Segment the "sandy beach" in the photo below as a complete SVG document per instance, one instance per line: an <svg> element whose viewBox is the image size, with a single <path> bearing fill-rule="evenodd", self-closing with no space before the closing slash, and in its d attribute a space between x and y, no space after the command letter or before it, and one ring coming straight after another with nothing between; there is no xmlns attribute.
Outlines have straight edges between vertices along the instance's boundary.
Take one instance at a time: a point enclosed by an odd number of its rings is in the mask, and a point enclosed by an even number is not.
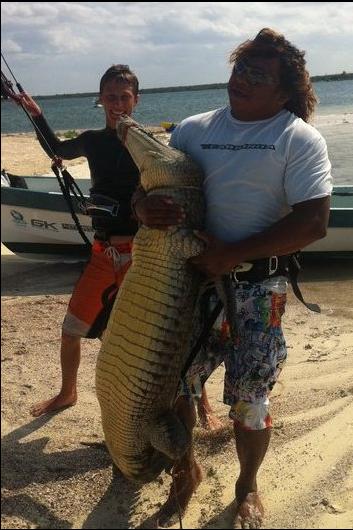
<svg viewBox="0 0 353 530"><path fill-rule="evenodd" d="M60 387L60 368L59 363L60 329L72 288L82 268L82 264L40 263L18 258L2 248L2 418L2 528L152 528L154 515L167 497L171 478L164 473L154 482L139 488L128 482L120 475L113 477L110 457L104 448L99 407L95 393L95 362L100 345L99 341L84 340L79 375L79 399L77 405L57 413L34 419L28 412L32 404L53 395ZM290 288L284 327L288 349L288 362L272 394L272 413L274 424L271 444L259 475L259 488L266 510L264 528L348 528L353 527L353 370L352 363L353 341L353 262L307 263L300 277L300 283L305 299L321 305L321 314L312 313L296 300ZM223 367L219 367L207 385L210 401L225 427L217 434L212 434L197 426L195 437L196 454L203 468L204 478L192 500L183 521L183 528L231 528L234 481L239 469L227 409L222 402ZM2 136L2 166L11 172L24 175L50 173L49 161L31 134ZM82 159L69 163L73 176L88 176L88 169Z"/></svg>
<svg viewBox="0 0 353 530"><path fill-rule="evenodd" d="M8 172L17 175L48 175L53 176L49 158L43 150L36 138L35 133L20 133L16 134L1 134L1 169L5 169ZM74 178L78 178L82 177L89 178L89 169L87 161L83 156L74 160L64 162ZM161 127L151 127L150 129L153 133L157 133L158 138L166 142L170 135L164 131ZM61 139L66 140L62 136Z"/></svg>

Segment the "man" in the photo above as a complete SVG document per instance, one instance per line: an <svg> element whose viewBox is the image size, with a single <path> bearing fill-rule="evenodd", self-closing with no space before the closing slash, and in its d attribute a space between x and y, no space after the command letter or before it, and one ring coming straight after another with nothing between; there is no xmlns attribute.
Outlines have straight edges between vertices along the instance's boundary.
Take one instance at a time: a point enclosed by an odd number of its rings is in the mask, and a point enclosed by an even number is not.
<svg viewBox="0 0 353 530"><path fill-rule="evenodd" d="M102 217L95 215L91 218L95 234L90 259L76 285L68 307L62 328L61 349L62 384L60 392L52 398L35 404L31 409L32 416L37 416L76 404L77 398L77 378L81 353L81 338L99 338L104 331L116 293L131 262L131 254L132 240L138 227L130 206L131 197L139 182L139 172L130 155L117 137L116 130L116 122L122 114L132 115L139 99L139 83L136 76L127 65L118 64L111 67L105 72L100 81L100 100L105 112L105 128L101 130L87 130L72 140L61 141L56 137L46 121L38 104L27 94L21 94L18 98L34 119L35 124L40 133L38 137L43 148L51 156L48 145L57 156L69 160L82 156L86 156L90 168L92 184L91 196L98 194L120 202L119 215L115 217ZM200 420L203 426L212 430L219 428L220 421L215 417L204 390L198 407ZM178 221L178 207L173 205L170 210L171 214L176 211L174 222Z"/></svg>
<svg viewBox="0 0 353 530"><path fill-rule="evenodd" d="M251 40L246 41L233 51L229 59L233 67L228 85L229 107L185 119L172 133L171 146L188 153L205 173L204 188L207 204L207 233L198 234L207 244L205 252L190 261L211 279L235 270L243 263L252 263L249 272L236 272L233 288L236 305L235 327L237 334L235 341L229 340L221 352L226 366L224 400L231 408L240 472L235 484L234 527L259 528L265 513L258 493L257 474L269 444L272 424L269 412L269 396L286 358L286 349L281 326L281 317L285 310L287 280L285 276L286 256L325 236L329 215L329 205L332 182L325 141L317 131L307 123L313 112L316 100L305 64L304 54L274 30L264 28ZM180 463L174 465L175 486L182 512L201 479L201 471L191 448ZM145 224L159 224L162 228L161 211L157 220L147 197L135 202L135 210ZM186 424L192 427L196 421L193 406L185 397L179 397L176 406ZM172 492L157 516L162 527L178 511ZM168 224L167 206L164 212L164 223ZM196 368L200 366L201 359L195 361Z"/></svg>

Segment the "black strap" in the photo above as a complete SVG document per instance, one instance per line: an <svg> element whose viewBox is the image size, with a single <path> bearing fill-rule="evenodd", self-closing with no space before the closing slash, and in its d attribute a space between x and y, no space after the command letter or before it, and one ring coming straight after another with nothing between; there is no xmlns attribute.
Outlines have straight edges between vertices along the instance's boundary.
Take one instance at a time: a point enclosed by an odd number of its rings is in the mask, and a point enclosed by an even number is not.
<svg viewBox="0 0 353 530"><path fill-rule="evenodd" d="M190 353L184 366L182 370L180 378L183 379L187 372L200 349L207 339L210 333L212 328L223 308L223 304L221 300L219 300L216 305L213 309L205 323L201 332L196 342L192 348Z"/></svg>
<svg viewBox="0 0 353 530"><path fill-rule="evenodd" d="M72 183L74 180L70 174L66 169L60 169L55 162L52 165L52 169L57 178L60 187L64 197L66 200L69 210L74 221L78 231L84 241L89 248L91 248L91 244L89 240L83 230L74 209L70 192L71 191L73 192L77 200L79 200ZM85 198L80 191L80 194L85 201Z"/></svg>
<svg viewBox="0 0 353 530"><path fill-rule="evenodd" d="M321 309L317 304L313 303L307 303L304 299L297 282L298 274L301 268L299 261L299 253L294 253L296 254L291 254L288 258L288 266L287 264L288 272L288 276L291 283L292 288L295 295L298 299L300 301L310 310L314 312L321 313Z"/></svg>
<svg viewBox="0 0 353 530"><path fill-rule="evenodd" d="M94 193L90 195L90 200L86 200L85 204L86 210L88 215L92 217L117 217L121 208L120 202L112 198L102 194L96 194Z"/></svg>
<svg viewBox="0 0 353 530"><path fill-rule="evenodd" d="M101 296L102 308L98 314L89 331L86 338L100 338L106 328L115 300L119 290L119 288L116 283L113 283L104 290Z"/></svg>

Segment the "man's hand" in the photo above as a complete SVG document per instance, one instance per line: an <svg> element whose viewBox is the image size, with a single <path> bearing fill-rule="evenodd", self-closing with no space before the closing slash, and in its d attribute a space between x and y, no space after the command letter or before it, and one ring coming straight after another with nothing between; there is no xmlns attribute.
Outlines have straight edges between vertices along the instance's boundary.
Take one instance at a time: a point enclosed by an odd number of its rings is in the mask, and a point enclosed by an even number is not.
<svg viewBox="0 0 353 530"><path fill-rule="evenodd" d="M195 235L206 243L207 247L203 253L195 257L189 259L189 262L206 275L211 278L216 278L231 271L238 263L234 261L234 259L231 245L224 242L211 235L204 232L194 231Z"/></svg>
<svg viewBox="0 0 353 530"><path fill-rule="evenodd" d="M151 195L140 199L136 202L134 207L136 215L141 222L147 227L156 229L165 230L172 226L175 226L181 223L185 217L183 210L180 206L175 203L171 197L162 195Z"/></svg>

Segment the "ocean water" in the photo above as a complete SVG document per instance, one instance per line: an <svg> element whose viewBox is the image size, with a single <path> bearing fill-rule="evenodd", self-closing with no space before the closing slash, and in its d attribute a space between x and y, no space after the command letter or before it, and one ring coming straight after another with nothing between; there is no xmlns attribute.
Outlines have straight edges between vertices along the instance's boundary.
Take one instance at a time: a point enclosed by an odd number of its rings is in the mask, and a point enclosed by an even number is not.
<svg viewBox="0 0 353 530"><path fill-rule="evenodd" d="M320 102L315 113L314 124L326 139L333 170L334 179L336 184L353 183L353 81L322 81L313 83ZM134 114L135 119L144 125L158 125L163 121L178 122L188 116L214 109L226 105L228 101L226 89L213 89L209 90L168 92L163 93L143 94ZM103 108L94 108L94 98L87 96L76 98L64 98L59 96L52 99L38 100L48 121L56 132L60 130L98 128L104 127L105 123ZM10 101L1 101L1 134L30 132L34 129L23 111Z"/></svg>

